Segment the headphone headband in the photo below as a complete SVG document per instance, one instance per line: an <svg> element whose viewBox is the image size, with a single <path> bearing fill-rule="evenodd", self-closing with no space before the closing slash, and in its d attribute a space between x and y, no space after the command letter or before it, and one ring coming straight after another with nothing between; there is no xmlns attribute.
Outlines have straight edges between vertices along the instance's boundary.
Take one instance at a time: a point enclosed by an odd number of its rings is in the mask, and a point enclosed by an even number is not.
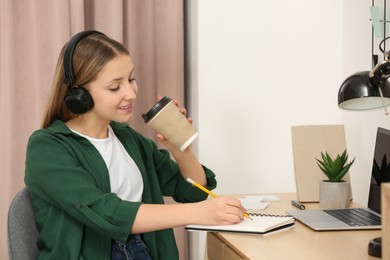
<svg viewBox="0 0 390 260"><path fill-rule="evenodd" d="M63 83L67 85L67 86L71 88L74 82L75 76L73 70L72 60L74 51L78 43L84 38L92 34L99 34L104 35L104 34L98 31L94 30L89 30L87 31L83 31L78 33L71 38L68 43L65 50L64 55L63 61L64 73L64 79Z"/></svg>

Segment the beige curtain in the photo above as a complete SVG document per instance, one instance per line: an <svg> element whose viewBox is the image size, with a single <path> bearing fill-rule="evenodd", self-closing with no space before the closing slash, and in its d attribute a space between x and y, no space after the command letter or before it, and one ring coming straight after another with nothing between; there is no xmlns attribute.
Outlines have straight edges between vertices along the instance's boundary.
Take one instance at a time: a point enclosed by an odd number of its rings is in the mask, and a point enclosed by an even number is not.
<svg viewBox="0 0 390 260"><path fill-rule="evenodd" d="M27 141L32 131L40 127L41 119L49 91L55 64L61 47L77 32L87 29L96 29L124 43L129 49L135 65L136 78L139 86L139 93L131 125L140 132L150 137L155 137L142 121L141 114L149 109L156 101L156 95L167 95L178 99L182 105L184 101L184 65L183 0L13 0L0 0L0 113L1 117L0 138L0 162L1 168L0 195L0 259L8 259L6 232L7 213L12 198L23 186L25 151ZM182 260L186 258L186 238L183 230L176 230Z"/></svg>

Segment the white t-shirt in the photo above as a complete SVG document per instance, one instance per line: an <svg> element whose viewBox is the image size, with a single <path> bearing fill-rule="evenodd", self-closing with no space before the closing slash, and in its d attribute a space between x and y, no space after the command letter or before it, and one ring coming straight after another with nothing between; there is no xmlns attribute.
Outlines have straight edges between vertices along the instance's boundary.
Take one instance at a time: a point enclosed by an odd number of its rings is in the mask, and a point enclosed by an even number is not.
<svg viewBox="0 0 390 260"><path fill-rule="evenodd" d="M72 129L70 130L79 135L84 137L92 143L102 156L108 169L109 173L111 192L116 193L121 200L136 201L141 201L143 189L143 180L139 169L122 144L116 136L109 125L108 138L102 139L91 138L91 137L84 135Z"/></svg>

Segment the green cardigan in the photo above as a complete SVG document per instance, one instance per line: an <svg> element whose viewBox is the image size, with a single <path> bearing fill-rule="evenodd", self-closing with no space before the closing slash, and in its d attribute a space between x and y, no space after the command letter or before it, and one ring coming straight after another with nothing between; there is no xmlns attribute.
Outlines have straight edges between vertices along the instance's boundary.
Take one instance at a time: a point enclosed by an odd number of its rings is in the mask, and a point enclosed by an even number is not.
<svg viewBox="0 0 390 260"><path fill-rule="evenodd" d="M171 159L168 150L158 149L154 142L144 137L132 129L128 125L114 122L111 125L115 133L137 165L141 172L144 184L142 202L135 202L123 201L110 191L110 183L108 170L103 159L93 145L86 139L74 133L61 121L57 120L48 128L35 131L30 137L27 149L26 161L25 182L32 195L32 200L39 236L37 244L40 251L38 259L110 259L111 243L112 238L125 243L131 239L130 231L141 203L158 204L164 204L163 196L170 196L178 202L194 202L206 199L207 195L201 191L187 183L182 176L176 163ZM144 233L143 238L150 250L152 259L178 259L178 252L172 228L159 231ZM208 180L208 188L213 189L217 186L214 173L203 166ZM156 215L156 222L160 216Z"/></svg>

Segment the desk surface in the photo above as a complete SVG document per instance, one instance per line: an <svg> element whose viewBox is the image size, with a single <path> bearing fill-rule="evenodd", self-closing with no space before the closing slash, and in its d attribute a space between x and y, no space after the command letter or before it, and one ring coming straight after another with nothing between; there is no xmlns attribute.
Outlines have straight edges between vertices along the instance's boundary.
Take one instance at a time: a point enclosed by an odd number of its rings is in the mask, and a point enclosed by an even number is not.
<svg viewBox="0 0 390 260"><path fill-rule="evenodd" d="M355 260L362 259L380 259L367 255L368 244L371 239L381 236L381 230L340 231L314 231L297 221L295 227L277 233L260 236L232 233L215 233L216 237L228 245L235 251L246 256L250 259L277 259L341 259L346 260L351 259ZM295 194L276 194L282 200L270 202L269 206L260 212L275 214L284 214L288 210L297 209L291 205L291 199L295 199ZM319 208L317 203L304 203L307 209ZM351 202L351 207L356 207L357 205Z"/></svg>

